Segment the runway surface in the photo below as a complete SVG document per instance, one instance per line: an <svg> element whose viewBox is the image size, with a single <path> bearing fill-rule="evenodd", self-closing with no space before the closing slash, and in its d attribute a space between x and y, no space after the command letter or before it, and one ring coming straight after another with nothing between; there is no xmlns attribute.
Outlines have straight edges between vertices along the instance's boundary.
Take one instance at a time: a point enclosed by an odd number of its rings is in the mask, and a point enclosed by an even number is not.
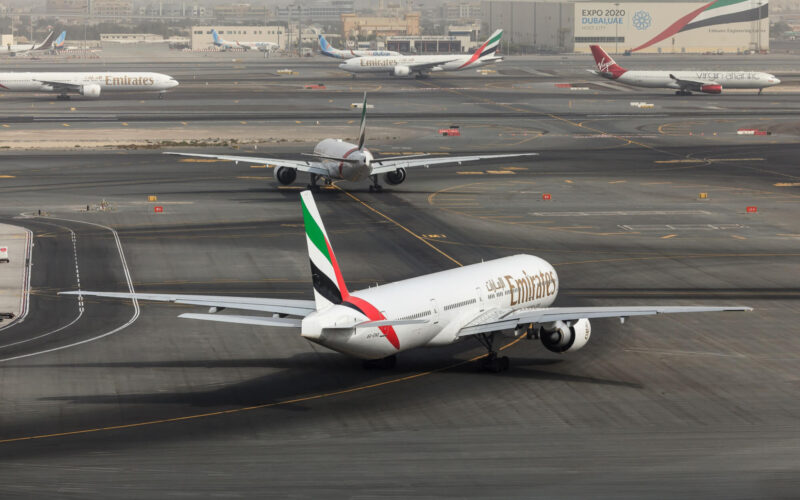
<svg viewBox="0 0 800 500"><path fill-rule="evenodd" d="M799 486L800 340L797 330L800 225L794 93L680 97L652 91L643 95L658 105L651 114L628 106L641 93L605 88L589 91L560 90L525 61L527 75L490 77L435 76L429 80L336 80L327 91L305 91L261 84L252 69L253 90L237 90L222 81L184 85L162 102L137 96L71 103L91 118L73 125L100 136L123 126L99 120L101 113L142 115L142 128L185 114L188 126L227 127L249 112L270 126L302 129L319 114L322 127L357 128L348 106L372 85L369 127L398 130L368 137L368 146L381 154L539 151L535 159L412 170L406 182L375 195L362 184L339 183L316 197L348 286L355 289L517 253L536 254L555 264L562 286L557 305L730 304L754 306L753 313L688 315L593 322L592 341L575 354L553 355L535 341L504 340L513 368L499 376L480 372L474 359L483 353L477 343L403 353L392 371L364 371L359 362L306 342L293 331L177 319L192 307L57 296L59 290L88 290L199 293L310 299L311 288L298 195L304 176L290 189L279 189L261 165L183 161L154 150L98 149L0 152L0 220L34 231L31 312L26 321L1 332L0 487L5 496L112 497L382 496L663 498L676 496L741 498L794 497ZM4 94L3 122L44 139L62 124L10 122L8 116L40 116L44 107L67 115L70 104ZM293 157L314 147L308 142L266 142L241 146L236 153ZM754 124L775 130L770 136L739 136L736 129ZM441 125L460 124L463 137L441 137L435 130ZM583 76L582 61L570 58L563 72Z"/></svg>

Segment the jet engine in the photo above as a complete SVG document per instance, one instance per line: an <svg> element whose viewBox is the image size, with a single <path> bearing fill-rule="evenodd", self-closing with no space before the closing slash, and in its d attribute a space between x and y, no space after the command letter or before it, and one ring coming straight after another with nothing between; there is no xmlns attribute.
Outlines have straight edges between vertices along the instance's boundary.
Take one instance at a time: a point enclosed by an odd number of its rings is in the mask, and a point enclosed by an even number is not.
<svg viewBox="0 0 800 500"><path fill-rule="evenodd" d="M543 327L540 336L540 340L547 349L552 352L561 353L578 350L584 346L589 340L591 333L591 325L588 319L584 318L570 324L562 321L557 321Z"/></svg>
<svg viewBox="0 0 800 500"><path fill-rule="evenodd" d="M285 185L289 185L293 183L296 179L297 175L297 170L293 168L283 167L275 167L274 173L274 177L280 184Z"/></svg>
<svg viewBox="0 0 800 500"><path fill-rule="evenodd" d="M402 168L398 168L398 169L392 172L386 173L384 177L387 183L391 185L398 185L405 181L406 177L406 170Z"/></svg>
<svg viewBox="0 0 800 500"><path fill-rule="evenodd" d="M705 84L700 87L700 91L704 93L715 94L721 94L722 92L722 85L718 84Z"/></svg>
<svg viewBox="0 0 800 500"><path fill-rule="evenodd" d="M90 84L86 85L82 85L80 88L80 94L86 97L96 98L100 96L101 91L101 87L97 84Z"/></svg>
<svg viewBox="0 0 800 500"><path fill-rule="evenodd" d="M393 68L392 73L395 76L408 76L410 73L410 68L407 66L402 65L398 65Z"/></svg>

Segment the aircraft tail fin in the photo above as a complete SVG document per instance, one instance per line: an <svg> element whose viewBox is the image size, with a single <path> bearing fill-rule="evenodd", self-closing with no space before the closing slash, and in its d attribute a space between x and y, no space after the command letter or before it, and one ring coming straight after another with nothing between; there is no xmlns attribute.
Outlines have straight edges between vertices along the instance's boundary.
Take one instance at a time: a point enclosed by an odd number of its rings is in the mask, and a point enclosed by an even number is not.
<svg viewBox="0 0 800 500"><path fill-rule="evenodd" d="M46 50L52 47L54 39L55 39L56 35L54 31L51 31L44 40L41 44L35 46L33 50Z"/></svg>
<svg viewBox="0 0 800 500"><path fill-rule="evenodd" d="M359 135L358 146L359 151L363 150L364 145L366 137L366 124L367 102L367 94L365 91L362 106L362 111L361 118Z"/></svg>
<svg viewBox="0 0 800 500"><path fill-rule="evenodd" d="M601 74L615 78L617 78L627 71L618 65L611 56L610 56L598 45L590 45L590 48L594 57L598 70Z"/></svg>
<svg viewBox="0 0 800 500"><path fill-rule="evenodd" d="M499 46L503 33L503 29L498 29L490 36L478 50L479 55L478 58L493 57L498 50Z"/></svg>
<svg viewBox="0 0 800 500"><path fill-rule="evenodd" d="M65 43L66 31L62 31L60 35L58 37L53 44L54 48L63 48L63 47Z"/></svg>
<svg viewBox="0 0 800 500"><path fill-rule="evenodd" d="M336 304L341 304L349 295L337 261L311 191L307 190L301 193L301 202L311 270L315 301L317 310L321 310Z"/></svg>
<svg viewBox="0 0 800 500"><path fill-rule="evenodd" d="M217 45L221 44L221 40L218 34L215 29L212 29L213 44Z"/></svg>

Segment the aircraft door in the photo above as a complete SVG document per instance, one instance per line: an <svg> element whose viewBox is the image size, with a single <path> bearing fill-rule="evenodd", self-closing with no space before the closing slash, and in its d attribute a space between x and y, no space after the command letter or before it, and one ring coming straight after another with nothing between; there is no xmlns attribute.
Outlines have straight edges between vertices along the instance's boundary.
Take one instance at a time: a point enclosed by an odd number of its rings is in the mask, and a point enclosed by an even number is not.
<svg viewBox="0 0 800 500"><path fill-rule="evenodd" d="M434 325L439 323L439 312L437 304L436 299L431 299L430 301L431 315L431 320Z"/></svg>
<svg viewBox="0 0 800 500"><path fill-rule="evenodd" d="M480 312L483 312L485 307L483 297L482 287L476 287L476 298L478 307Z"/></svg>

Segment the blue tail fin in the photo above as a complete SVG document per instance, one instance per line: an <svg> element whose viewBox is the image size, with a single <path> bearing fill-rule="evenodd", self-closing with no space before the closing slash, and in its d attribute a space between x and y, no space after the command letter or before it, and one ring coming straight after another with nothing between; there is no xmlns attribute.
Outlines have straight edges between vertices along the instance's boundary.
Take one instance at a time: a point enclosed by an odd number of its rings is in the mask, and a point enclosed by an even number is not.
<svg viewBox="0 0 800 500"><path fill-rule="evenodd" d="M54 45L55 48L61 48L64 46L66 34L66 31L62 31L58 38L55 40Z"/></svg>
<svg viewBox="0 0 800 500"><path fill-rule="evenodd" d="M215 45L220 43L220 39L215 29L212 29L212 33L213 41Z"/></svg>

